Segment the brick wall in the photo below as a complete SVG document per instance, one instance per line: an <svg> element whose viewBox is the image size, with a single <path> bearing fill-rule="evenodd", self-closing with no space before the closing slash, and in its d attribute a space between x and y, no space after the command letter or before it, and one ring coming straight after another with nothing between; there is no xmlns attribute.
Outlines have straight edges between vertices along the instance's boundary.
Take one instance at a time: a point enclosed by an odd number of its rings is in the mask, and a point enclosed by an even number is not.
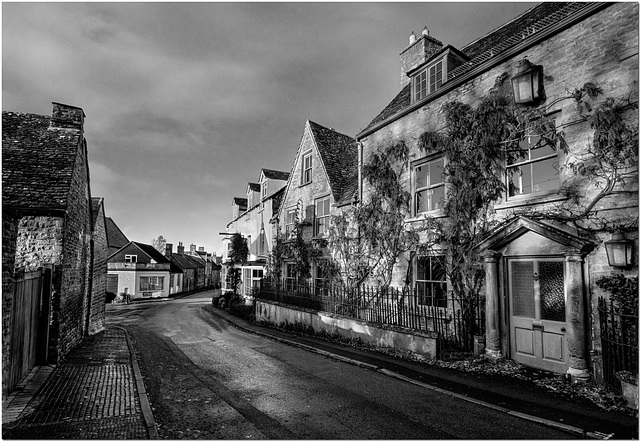
<svg viewBox="0 0 640 441"><path fill-rule="evenodd" d="M105 298L107 274L107 259L109 255L109 249L107 240L103 205L100 204L100 210L96 217L93 233L93 254L94 258L93 267L92 293L89 332L91 334L98 332L104 329L105 312Z"/></svg>
<svg viewBox="0 0 640 441"><path fill-rule="evenodd" d="M2 218L2 324L2 390L3 398L7 396L10 353L10 334L14 287L14 272L15 256L18 227L18 219L3 209Z"/></svg>

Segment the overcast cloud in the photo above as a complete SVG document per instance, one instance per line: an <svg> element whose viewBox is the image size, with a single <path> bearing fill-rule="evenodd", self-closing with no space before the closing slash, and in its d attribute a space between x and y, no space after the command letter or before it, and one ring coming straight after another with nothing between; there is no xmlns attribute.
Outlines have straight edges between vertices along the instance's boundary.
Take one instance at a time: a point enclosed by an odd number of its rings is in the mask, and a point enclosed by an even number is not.
<svg viewBox="0 0 640 441"><path fill-rule="evenodd" d="M533 3L7 3L2 3L2 110L51 115L51 101L83 107L86 115L85 134L88 142L92 197L104 197L106 214L114 219L130 240L149 243L160 234L176 246L180 240L187 247L192 243L218 253L221 248L219 234L231 219L231 203L233 196L244 196L248 182L256 182L261 168L290 171L307 118L353 137L367 125L399 91L399 54L407 45L411 30L418 35L426 24L432 36L459 49L532 7Z"/></svg>

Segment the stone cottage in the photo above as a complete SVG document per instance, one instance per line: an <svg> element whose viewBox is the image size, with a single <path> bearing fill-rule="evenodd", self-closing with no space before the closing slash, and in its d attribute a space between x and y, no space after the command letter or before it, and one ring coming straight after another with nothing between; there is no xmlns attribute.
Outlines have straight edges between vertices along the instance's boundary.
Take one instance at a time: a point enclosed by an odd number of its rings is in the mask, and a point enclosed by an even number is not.
<svg viewBox="0 0 640 441"><path fill-rule="evenodd" d="M50 296L42 300L49 310L41 318L36 314L31 322L40 322L39 338L31 347L36 355L23 363L19 377L25 375L36 362L53 363L80 342L85 333L99 329L104 315L104 304L92 304L92 279L102 278L101 268L92 274L92 234L91 199L86 142L83 129L85 114L81 108L53 102L52 116L3 111L2 157L3 273L3 393L9 392L17 380L12 362L24 348L12 347L12 336L24 331L17 328L31 312L14 303L13 279L20 272L30 273L47 266L52 272Z"/></svg>
<svg viewBox="0 0 640 441"><path fill-rule="evenodd" d="M482 295L486 300L486 353L495 357L506 357L530 366L564 374L575 380L599 379L602 369L598 298L607 294L595 284L601 276L616 273L637 277L638 261L622 248L622 263L606 253L606 245L627 246L637 257L638 241L637 151L609 169L609 176L596 167L611 159L596 151L591 115L616 101L638 103L638 3L541 3L483 37L459 49L443 43L425 29L420 36L410 35L408 46L400 53L400 92L357 136L364 165L375 152L402 141L408 148L411 159L399 179L411 198L405 224L416 229L439 222L445 226L461 220L446 209L448 197L466 202L453 183L452 171L461 159L444 153L461 120L446 119L455 111L470 112L489 101L513 108L511 115L522 125L502 123L502 138L494 143L504 149L492 157L493 172L505 190L499 195L486 201L487 225L472 256L486 267ZM434 230L421 231L423 243L432 246L426 255L406 255L395 267L393 285L409 284L423 287L426 293L442 285L451 290L450 278L445 271L437 271L435 265L451 265L452 250L429 242ZM622 106L617 120L628 122L637 149L637 109ZM371 184L363 178L359 185L363 202L371 196ZM466 157L480 158L480 136L476 150L470 149ZM439 308L436 296L425 295L425 300Z"/></svg>

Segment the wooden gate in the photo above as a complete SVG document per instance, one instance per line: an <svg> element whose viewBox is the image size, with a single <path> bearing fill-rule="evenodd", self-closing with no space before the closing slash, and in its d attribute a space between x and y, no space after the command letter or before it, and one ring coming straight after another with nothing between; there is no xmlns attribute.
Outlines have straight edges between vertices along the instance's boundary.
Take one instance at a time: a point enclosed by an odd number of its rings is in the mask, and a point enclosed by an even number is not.
<svg viewBox="0 0 640 441"><path fill-rule="evenodd" d="M12 309L12 317L9 354L10 358L8 392L13 391L18 383L26 376L35 365L47 363L49 332L51 287L52 270L47 268L32 272L22 272L17 274L15 285Z"/></svg>

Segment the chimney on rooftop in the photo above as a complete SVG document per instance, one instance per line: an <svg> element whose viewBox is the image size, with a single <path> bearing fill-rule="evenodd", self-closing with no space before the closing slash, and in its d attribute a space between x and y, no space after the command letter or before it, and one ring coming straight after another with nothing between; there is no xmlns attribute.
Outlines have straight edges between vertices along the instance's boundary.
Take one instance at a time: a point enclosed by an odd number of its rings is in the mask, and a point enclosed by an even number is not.
<svg viewBox="0 0 640 441"><path fill-rule="evenodd" d="M166 243L165 248L165 257L170 258L172 255L172 249L173 245L170 243Z"/></svg>
<svg viewBox="0 0 640 441"><path fill-rule="evenodd" d="M55 102L51 102L53 106L52 117L50 121L50 128L69 129L74 129L83 131L83 127L85 115L83 109L77 107Z"/></svg>
<svg viewBox="0 0 640 441"><path fill-rule="evenodd" d="M179 242L178 246L177 247L177 253L180 254L184 254L184 247L182 242Z"/></svg>
<svg viewBox="0 0 640 441"><path fill-rule="evenodd" d="M190 252L191 254L195 254L196 252L196 246L195 244L191 244L190 247Z"/></svg>
<svg viewBox="0 0 640 441"><path fill-rule="evenodd" d="M198 250L199 252L203 252L205 251L204 247L199 247Z"/></svg>
<svg viewBox="0 0 640 441"><path fill-rule="evenodd" d="M412 31L409 41L409 46L400 53L401 63L401 88L405 87L411 81L407 73L424 63L443 48L442 42L430 36L426 25L419 39L415 35Z"/></svg>

